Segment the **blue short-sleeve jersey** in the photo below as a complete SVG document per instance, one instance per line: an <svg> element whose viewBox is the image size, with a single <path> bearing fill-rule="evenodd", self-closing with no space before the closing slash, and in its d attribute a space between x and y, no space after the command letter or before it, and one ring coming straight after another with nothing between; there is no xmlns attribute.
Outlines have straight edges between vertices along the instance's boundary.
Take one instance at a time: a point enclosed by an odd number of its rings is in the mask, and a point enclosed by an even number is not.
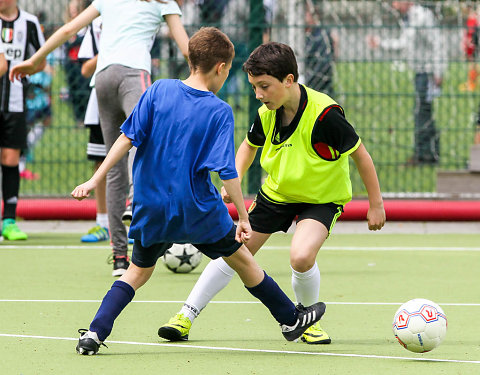
<svg viewBox="0 0 480 375"><path fill-rule="evenodd" d="M226 180L238 177L235 167L234 128L233 112L230 106L216 97L212 92L197 90L186 85L179 80L166 79L157 81L144 93L139 102L121 129L137 148L133 169L134 196L133 201L133 214L129 236L140 241L145 248L159 242L192 243L213 243L223 238L231 228L233 223L218 191L211 182L210 171L217 172L222 180Z"/></svg>

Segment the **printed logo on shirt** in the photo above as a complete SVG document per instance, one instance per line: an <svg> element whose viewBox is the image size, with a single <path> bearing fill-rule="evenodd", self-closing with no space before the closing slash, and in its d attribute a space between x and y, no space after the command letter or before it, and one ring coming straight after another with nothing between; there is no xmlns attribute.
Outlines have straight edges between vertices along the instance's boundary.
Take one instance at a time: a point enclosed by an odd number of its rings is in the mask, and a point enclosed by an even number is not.
<svg viewBox="0 0 480 375"><path fill-rule="evenodd" d="M3 43L12 43L13 39L13 28L3 28L1 34Z"/></svg>
<svg viewBox="0 0 480 375"><path fill-rule="evenodd" d="M23 33L22 31L18 31L17 34L17 42L22 42L23 38Z"/></svg>
<svg viewBox="0 0 480 375"><path fill-rule="evenodd" d="M8 46L4 46L5 50L5 56L6 60L11 61L18 60L16 61L21 61L22 59L23 50L21 46L14 44L9 44Z"/></svg>
<svg viewBox="0 0 480 375"><path fill-rule="evenodd" d="M292 147L292 144L284 144L279 147L275 149L275 151L279 151L280 149L288 147Z"/></svg>

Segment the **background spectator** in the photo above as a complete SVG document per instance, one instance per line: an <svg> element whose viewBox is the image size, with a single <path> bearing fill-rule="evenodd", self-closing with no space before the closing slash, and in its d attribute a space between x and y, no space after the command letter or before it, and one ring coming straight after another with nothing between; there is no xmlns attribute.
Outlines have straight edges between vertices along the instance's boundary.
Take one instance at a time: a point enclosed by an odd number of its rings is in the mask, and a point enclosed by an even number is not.
<svg viewBox="0 0 480 375"><path fill-rule="evenodd" d="M466 8L467 14L466 27L463 42L464 53L468 63L468 77L467 82L463 83L459 87L461 91L475 91L478 73L478 68L476 58L478 53L479 23L478 16L473 5L467 4Z"/></svg>
<svg viewBox="0 0 480 375"><path fill-rule="evenodd" d="M78 54L86 29L82 29L79 33L70 38L64 45L65 54L64 67L66 76L66 80L68 88L68 95L66 95L72 106L76 127L83 126L84 115L86 110L90 93L89 80L85 78L81 75L81 63L78 58ZM81 0L71 0L68 4L66 11L65 18L66 23L72 20L80 14L85 8L85 1Z"/></svg>
<svg viewBox="0 0 480 375"><path fill-rule="evenodd" d="M332 97L334 97L333 77L334 73L334 62L336 55L338 40L338 36L335 31L322 25L318 15L322 13L315 6L312 1L306 1L306 39L305 43L306 47L305 58L306 67L305 71L306 85L316 90L323 92Z"/></svg>
<svg viewBox="0 0 480 375"><path fill-rule="evenodd" d="M381 40L377 37L369 38L370 47L375 48L379 46L386 50L404 50L405 58L415 73L415 100L414 113L415 131L414 154L408 161L408 165L425 164L436 164L439 160L439 137L433 116L433 99L439 96L446 64L445 52L434 14L430 9L410 1L392 1L392 8L404 16L404 20L400 37L396 39L385 39Z"/></svg>

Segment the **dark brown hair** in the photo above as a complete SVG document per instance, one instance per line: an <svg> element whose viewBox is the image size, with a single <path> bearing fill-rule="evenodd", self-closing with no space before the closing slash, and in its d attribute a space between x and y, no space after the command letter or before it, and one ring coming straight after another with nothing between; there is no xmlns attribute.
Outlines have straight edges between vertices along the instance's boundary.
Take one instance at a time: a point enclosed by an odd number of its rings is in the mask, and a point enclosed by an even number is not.
<svg viewBox="0 0 480 375"><path fill-rule="evenodd" d="M243 65L243 71L244 71L252 76L259 76L265 74L272 76L281 81L289 74L293 74L295 83L298 79L298 67L295 55L292 49L288 45L275 42L269 42L259 46L252 52L247 60Z"/></svg>
<svg viewBox="0 0 480 375"><path fill-rule="evenodd" d="M228 63L232 61L234 56L234 47L228 36L215 27L203 27L193 35L189 41L188 46L190 67L192 71L198 70L203 73L209 72L217 63L222 62Z"/></svg>

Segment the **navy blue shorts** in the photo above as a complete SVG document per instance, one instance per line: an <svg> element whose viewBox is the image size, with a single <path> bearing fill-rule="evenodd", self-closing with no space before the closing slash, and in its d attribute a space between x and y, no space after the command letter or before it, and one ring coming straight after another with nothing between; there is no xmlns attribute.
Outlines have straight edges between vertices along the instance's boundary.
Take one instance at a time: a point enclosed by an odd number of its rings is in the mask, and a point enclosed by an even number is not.
<svg viewBox="0 0 480 375"><path fill-rule="evenodd" d="M158 243L146 248L142 246L141 242L135 239L134 243L131 261L138 267L145 268L153 267L159 258L165 254L166 250L170 248L173 244L171 243ZM214 259L221 257L227 257L231 255L243 245L235 240L236 228L234 224L231 229L224 238L214 243L206 244L193 244L196 248L208 257Z"/></svg>
<svg viewBox="0 0 480 375"><path fill-rule="evenodd" d="M257 232L269 234L279 231L287 232L294 219L297 218L296 222L306 219L311 219L322 222L330 233L337 219L343 211L343 206L332 203L321 204L301 203L287 203L277 202L268 197L261 189L249 209L249 219L252 229Z"/></svg>

